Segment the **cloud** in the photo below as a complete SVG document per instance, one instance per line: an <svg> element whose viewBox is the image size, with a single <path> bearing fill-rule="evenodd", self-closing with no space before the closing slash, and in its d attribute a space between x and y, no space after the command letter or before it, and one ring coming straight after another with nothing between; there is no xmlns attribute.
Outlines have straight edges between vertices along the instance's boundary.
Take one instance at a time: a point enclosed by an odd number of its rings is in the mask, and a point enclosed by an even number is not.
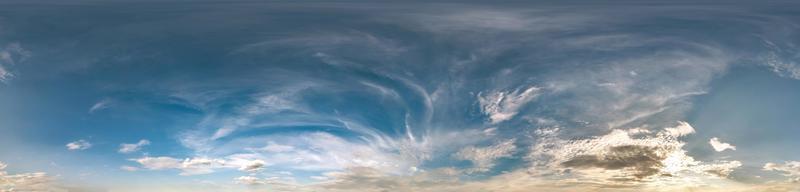
<svg viewBox="0 0 800 192"><path fill-rule="evenodd" d="M520 108L537 97L541 88L531 87L524 90L517 89L510 92L501 91L488 93L487 94L481 93L478 94L478 99L482 112L489 117L491 123L497 123L511 119L518 113Z"/></svg>
<svg viewBox="0 0 800 192"><path fill-rule="evenodd" d="M84 150L88 149L92 147L92 145L90 142L81 139L77 141L71 142L65 145L66 146L68 150L72 151L79 150Z"/></svg>
<svg viewBox="0 0 800 192"><path fill-rule="evenodd" d="M206 115L196 128L179 136L182 143L204 157L148 157L135 160L148 170L176 169L184 175L210 173L222 169L236 169L249 172L277 166L283 169L309 171L331 171L326 177L336 189L364 190L415 191L459 188L461 184L489 191L523 191L521 186L536 186L544 191L555 186L540 180L554 174L561 187L574 185L601 190L627 182L659 184L679 178L711 177L725 177L742 164L737 161L703 162L695 160L686 154L681 137L694 133L694 128L686 122L675 123L691 105L689 97L705 93L709 79L726 70L729 56L717 48L704 45L692 37L653 42L648 34L624 33L625 29L601 21L619 13L597 14L603 18L534 10L504 10L442 9L446 12L405 13L425 30L411 27L397 30L388 36L407 37L401 33L407 30L426 38L419 42L436 42L454 49L442 55L425 47L414 47L415 40L393 39L366 32L329 35L297 35L311 37L272 41L258 46L274 46L278 52L289 52L326 65L314 70L268 65L249 65L243 70L277 72L255 80L245 78L230 80L236 84L216 84L191 90L192 85L169 87L201 98L198 103ZM488 181L457 181L458 174L491 170L499 158L515 158L516 145L535 145L525 170L501 175ZM556 132L558 136L543 136L532 141L522 134L545 123L513 121L531 118L553 119L547 126L565 126ZM454 175L419 176L433 172L437 165L447 165L453 159L470 161L474 167L465 169L446 169ZM474 108L476 96L481 118L476 121L460 116L470 106ZM575 40L560 48L535 46L560 41L563 36ZM509 135L520 138L503 141L490 146L475 145L483 140L507 139ZM417 50L421 51L398 57L372 58L364 55L402 54ZM647 17L634 17L638 23L623 24L629 26L651 25ZM264 183L264 179L252 175L243 177L241 182ZM380 94L363 94L356 85L364 84ZM585 33L575 27L585 27L601 33L618 32L625 35ZM529 33L572 28L569 33L537 34ZM281 54L266 54L281 61L295 61ZM291 78L267 78L287 71ZM503 33L492 38L471 38L479 35ZM420 62L414 58L415 54L430 56ZM285 44L296 44L299 48L285 49ZM682 35L668 31L654 35ZM508 180L517 186L501 183L499 178ZM625 23L624 17L608 19ZM602 55L602 57L586 59L586 55ZM233 63L225 68L237 72ZM410 26L391 22L392 27ZM480 137L467 132L477 129ZM517 36L506 32L520 32L525 36ZM405 63L427 63L422 67ZM437 94L426 95L434 87ZM313 73L306 71L322 71L324 75ZM254 81L259 85L245 84Z"/></svg>
<svg viewBox="0 0 800 192"><path fill-rule="evenodd" d="M731 150L736 150L736 147L728 143L721 142L717 137L714 137L709 140L709 144L712 146L715 151L720 152L730 149Z"/></svg>
<svg viewBox="0 0 800 192"><path fill-rule="evenodd" d="M785 176L790 177L796 177L792 179L797 182L800 182L800 161L788 161L782 164L776 163L767 163L763 166L763 170L770 171L775 171L784 173Z"/></svg>
<svg viewBox="0 0 800 192"><path fill-rule="evenodd" d="M30 51L23 49L19 43L9 43L4 48L0 48L0 82L4 83L8 83L8 81L15 77L15 74L11 72L11 67L28 59L32 55Z"/></svg>
<svg viewBox="0 0 800 192"><path fill-rule="evenodd" d="M150 141L145 139L143 139L139 141L139 142L131 144L126 144L124 143L120 145L120 149L117 151L120 153L130 153L134 152L139 151L142 147L150 144Z"/></svg>
<svg viewBox="0 0 800 192"><path fill-rule="evenodd" d="M664 131L665 133L674 137L679 137L695 133L695 129L688 123L687 122L679 121L679 125L675 127L673 127L665 128Z"/></svg>
<svg viewBox="0 0 800 192"><path fill-rule="evenodd" d="M95 103L95 104L91 106L88 112L91 113L111 107L114 103L115 102L111 99L105 98L107 99L103 99Z"/></svg>
<svg viewBox="0 0 800 192"><path fill-rule="evenodd" d="M253 176L242 176L234 178L234 183L244 185L256 186L263 185L268 185L274 189L274 191L298 191L301 186L297 184L293 177L273 177L261 178Z"/></svg>
<svg viewBox="0 0 800 192"><path fill-rule="evenodd" d="M46 191L61 192L66 190L59 188L54 185L53 178L42 172L28 173L10 174L4 170L7 168L7 164L0 162L0 191L6 192L23 191Z"/></svg>
<svg viewBox="0 0 800 192"><path fill-rule="evenodd" d="M476 147L472 146L466 147L462 149L453 156L456 158L462 160L467 160L473 163L474 168L469 171L471 172L484 172L488 171L495 166L495 160L502 158L511 157L512 153L516 150L516 146L514 144L515 140L511 139L496 144L491 146L483 147Z"/></svg>
<svg viewBox="0 0 800 192"><path fill-rule="evenodd" d="M576 156L567 161L561 163L561 166L573 168L591 168L595 167L610 170L618 170L626 168L631 168L634 173L633 176L639 179L659 173L660 169L664 166L662 162L666 157L661 154L656 153L657 148L644 146L630 145L624 145L620 146L613 146L608 149L608 153L599 155L584 155Z"/></svg>
<svg viewBox="0 0 800 192"><path fill-rule="evenodd" d="M710 163L698 161L686 154L687 152L683 149L684 143L678 140L674 135L679 128L672 127L653 133L637 131L613 130L606 135L566 140L558 138L559 128L545 128L537 131L539 141L533 148L529 157L532 165L528 170L537 175L562 175L582 179L586 182L595 182L611 184L618 184L630 182L649 182L675 178L704 177L702 176L725 177L734 169L742 165L737 161L717 161ZM690 126L684 122L678 122L680 128Z"/></svg>
<svg viewBox="0 0 800 192"><path fill-rule="evenodd" d="M448 185L455 187L459 187L459 183L455 171L451 168L445 168L433 170L427 172L409 176L396 175L388 174L382 171L366 167L354 167L342 171L325 173L323 177L327 179L308 188L326 191L449 191L442 187Z"/></svg>
<svg viewBox="0 0 800 192"><path fill-rule="evenodd" d="M286 145L283 145L277 144L273 142L269 142L269 144L265 147L258 149L266 152L276 153L287 152L289 152L294 150L294 147Z"/></svg>
<svg viewBox="0 0 800 192"><path fill-rule="evenodd" d="M239 169L240 171L253 172L261 170L266 165L264 161L260 160L252 160L254 161L249 161L245 163L243 163Z"/></svg>
<svg viewBox="0 0 800 192"><path fill-rule="evenodd" d="M236 184L253 185L258 185L265 184L265 182L260 180L259 178L251 176L241 176L234 179Z"/></svg>
<svg viewBox="0 0 800 192"><path fill-rule="evenodd" d="M197 175L213 173L215 169L226 168L233 168L234 166L226 163L226 161L221 159L212 159L199 157L195 158L187 158L183 160L169 157L144 157L137 159L129 159L142 165L143 168L152 170L176 169L181 170L180 175L188 176L189 175Z"/></svg>
<svg viewBox="0 0 800 192"><path fill-rule="evenodd" d="M9 80L14 77L14 74L10 72L1 65L0 66L0 82L6 83Z"/></svg>
<svg viewBox="0 0 800 192"><path fill-rule="evenodd" d="M762 62L760 64L768 67L776 74L782 77L790 78L795 79L800 79L800 65L795 62L798 56L793 53L797 51L794 45L783 46L766 39L762 39L765 45L768 49L768 52L763 54L761 57Z"/></svg>
<svg viewBox="0 0 800 192"><path fill-rule="evenodd" d="M178 159L173 158L169 157L142 157L144 158L135 159L131 159L129 160L134 161L142 165L144 168L152 170L158 170L176 168L181 168L182 166L181 161Z"/></svg>
<svg viewBox="0 0 800 192"><path fill-rule="evenodd" d="M213 173L219 169L237 169L246 172L254 172L262 170L267 165L264 161L256 159L251 160L233 157L227 159L199 157L180 159L169 157L143 157L136 159L128 159L140 164L142 168L150 170L159 170L176 169L181 171L180 175L186 176L193 175L200 175ZM138 169L137 167L127 168L128 169Z"/></svg>

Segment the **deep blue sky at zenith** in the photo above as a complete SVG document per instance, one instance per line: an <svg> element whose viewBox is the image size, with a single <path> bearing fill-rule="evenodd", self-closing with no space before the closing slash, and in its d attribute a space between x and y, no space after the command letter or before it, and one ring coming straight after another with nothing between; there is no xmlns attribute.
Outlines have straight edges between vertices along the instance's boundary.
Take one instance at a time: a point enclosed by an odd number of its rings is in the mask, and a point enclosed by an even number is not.
<svg viewBox="0 0 800 192"><path fill-rule="evenodd" d="M800 63L800 5L788 2L759 3L742 1L721 5L710 3L643 3L627 2L583 4L547 2L471 3L426 3L151 1L146 2L58 1L0 1L0 191L477 191L584 191L797 191L800 180L800 154L794 148L800 145Z"/></svg>

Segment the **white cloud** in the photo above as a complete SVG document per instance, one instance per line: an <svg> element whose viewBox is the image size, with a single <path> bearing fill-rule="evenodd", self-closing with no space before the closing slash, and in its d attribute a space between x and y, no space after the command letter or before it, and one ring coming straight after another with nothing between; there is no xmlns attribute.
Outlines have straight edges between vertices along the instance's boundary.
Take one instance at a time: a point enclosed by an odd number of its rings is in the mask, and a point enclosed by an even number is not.
<svg viewBox="0 0 800 192"><path fill-rule="evenodd" d="M763 170L770 171L776 171L784 173L785 176L790 177L796 177L792 179L800 182L800 161L788 161L782 164L774 163L767 163L763 166Z"/></svg>
<svg viewBox="0 0 800 192"><path fill-rule="evenodd" d="M90 142L81 139L77 141L71 142L65 145L67 148L67 149L72 151L79 150L84 150L88 149L92 147L92 145Z"/></svg>
<svg viewBox="0 0 800 192"><path fill-rule="evenodd" d="M250 176L241 176L234 179L236 184L253 185L258 185L265 184L265 182L260 179L256 177Z"/></svg>
<svg viewBox="0 0 800 192"><path fill-rule="evenodd" d="M709 140L709 144L712 146L715 151L720 152L730 149L731 150L736 150L736 147L728 143L721 142L717 137L714 137Z"/></svg>
<svg viewBox="0 0 800 192"><path fill-rule="evenodd" d="M143 157L136 159L128 159L140 164L142 168L150 170L159 170L174 169L181 170L180 175L197 175L213 173L215 169L226 168L234 168L235 166L226 164L226 161L221 159L211 159L199 157L195 158L187 158L182 160L180 159L169 157ZM129 170L138 170L138 167L127 167L127 166L122 169Z"/></svg>
<svg viewBox="0 0 800 192"><path fill-rule="evenodd" d="M181 160L169 157L142 157L144 158L134 159L130 159L142 165L143 167L144 168L152 170L157 170L177 168L181 168L182 166Z"/></svg>
<svg viewBox="0 0 800 192"><path fill-rule="evenodd" d="M0 191L4 192L27 191L50 191L57 192L66 191L55 186L52 178L43 172L28 173L10 174L5 171L8 165L3 162L0 162Z"/></svg>
<svg viewBox="0 0 800 192"><path fill-rule="evenodd" d="M664 131L665 133L674 137L679 137L695 133L695 129L688 123L687 122L679 121L679 125L674 127L665 128Z"/></svg>
<svg viewBox="0 0 800 192"><path fill-rule="evenodd" d="M0 48L0 83L6 83L16 75L12 73L10 68L17 64L26 60L32 55L30 51L23 49L19 43L9 43L4 48Z"/></svg>
<svg viewBox="0 0 800 192"><path fill-rule="evenodd" d="M683 133L680 128L673 127L656 133L626 131L617 129L606 135L570 140L563 140L558 137L560 130L555 128L537 130L539 141L534 147L529 157L532 163L530 172L539 175L565 175L588 182L616 183L612 180L623 181L637 181L641 182L664 181L681 178L727 177L730 172L742 164L737 161L716 161L712 163L698 161L687 155L687 151L681 148L686 144L674 137L675 133ZM679 122L679 127L686 127L690 125ZM703 179L697 179L701 184Z"/></svg>
<svg viewBox="0 0 800 192"><path fill-rule="evenodd" d="M769 48L774 49L768 53L763 56L763 61L762 65L765 65L771 68L774 73L782 77L784 77L796 79L800 79L800 65L792 61L792 59L782 59L779 55L783 51L771 42L767 41Z"/></svg>
<svg viewBox="0 0 800 192"><path fill-rule="evenodd" d="M145 139L143 139L139 141L139 142L131 144L124 144L126 143L121 144L120 149L117 151L120 153L130 153L134 152L139 151L142 147L150 144L150 141Z"/></svg>
<svg viewBox="0 0 800 192"><path fill-rule="evenodd" d="M9 80L14 77L14 74L10 72L1 65L0 66L0 82L6 83Z"/></svg>
<svg viewBox="0 0 800 192"><path fill-rule="evenodd" d="M505 92L501 91L488 93L489 94L479 93L478 95L478 99L482 112L489 117L491 123L497 123L508 120L514 117L524 105L536 98L539 94L540 88L534 87L523 90L517 89L510 92Z"/></svg>
<svg viewBox="0 0 800 192"><path fill-rule="evenodd" d="M159 170L174 169L181 170L180 175L188 176L189 175L199 175L212 173L219 169L236 169L247 172L254 172L259 171L267 165L264 161L256 159L257 160L251 160L234 157L225 159L200 157L188 158L182 160L180 159L169 157L143 157L136 159L129 159L132 161L139 163L144 169L153 170Z"/></svg>
<svg viewBox="0 0 800 192"><path fill-rule="evenodd" d="M241 163L241 165L238 170L242 171L251 172L259 171L263 169L266 165L264 161L260 160L254 160L252 161L247 161L243 163Z"/></svg>
<svg viewBox="0 0 800 192"><path fill-rule="evenodd" d="M496 144L491 146L483 147L476 147L470 146L462 149L457 153L453 156L458 159L471 161L474 167L468 171L473 172L484 172L488 171L495 166L495 161L500 158L510 157L516 149L514 142L515 140L511 139Z"/></svg>
<svg viewBox="0 0 800 192"><path fill-rule="evenodd" d="M294 147L286 145L283 145L277 144L273 142L268 142L270 143L266 146L260 149L261 150L266 152L277 153L285 152L289 152L294 150Z"/></svg>
<svg viewBox="0 0 800 192"><path fill-rule="evenodd" d="M93 105L90 108L88 112L91 113L111 107L114 103L115 102L111 99L106 98L97 102Z"/></svg>

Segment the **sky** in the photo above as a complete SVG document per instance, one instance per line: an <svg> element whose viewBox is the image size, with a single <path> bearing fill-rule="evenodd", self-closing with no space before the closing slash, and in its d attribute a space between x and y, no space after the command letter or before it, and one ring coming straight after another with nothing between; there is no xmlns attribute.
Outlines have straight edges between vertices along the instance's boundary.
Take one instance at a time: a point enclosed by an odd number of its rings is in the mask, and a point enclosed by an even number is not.
<svg viewBox="0 0 800 192"><path fill-rule="evenodd" d="M789 2L735 1L722 4L706 1L660 3L629 1L582 3L574 1L447 2L197 1L9 1L0 1L0 191L100 191L119 192L150 191L415 191L466 191L483 192L548 191L749 191L800 192L800 118L800 4Z"/></svg>

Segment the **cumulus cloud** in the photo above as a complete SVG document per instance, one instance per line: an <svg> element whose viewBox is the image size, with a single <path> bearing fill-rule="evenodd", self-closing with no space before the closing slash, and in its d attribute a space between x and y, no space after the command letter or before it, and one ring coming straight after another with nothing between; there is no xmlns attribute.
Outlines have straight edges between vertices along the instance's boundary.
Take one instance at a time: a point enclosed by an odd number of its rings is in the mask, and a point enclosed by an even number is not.
<svg viewBox="0 0 800 192"><path fill-rule="evenodd" d="M222 159L212 159L199 157L197 158L187 158L183 160L169 157L145 157L137 159L130 159L140 164L143 168L152 170L176 169L181 170L180 175L188 176L189 175L197 175L213 173L215 169L226 168L231 168L235 167L234 165L226 164L226 161Z"/></svg>
<svg viewBox="0 0 800 192"><path fill-rule="evenodd" d="M144 158L135 159L131 159L129 160L134 161L142 165L144 168L152 170L158 170L174 168L180 168L181 166L181 161L178 159L173 158L169 157L142 157Z"/></svg>
<svg viewBox="0 0 800 192"><path fill-rule="evenodd" d="M540 141L533 147L530 157L532 164L530 171L536 174L547 175L551 174L564 175L570 175L590 181L594 180L605 183L615 183L612 181L633 181L644 182L675 177L690 177L694 175L702 175L726 177L735 168L742 165L737 161L719 161L708 163L695 160L682 148L685 144L674 136L676 128L672 127L655 133L619 130L613 130L606 135L567 140L558 138L559 128L553 128L541 129L537 131ZM684 122L678 122L680 128L690 126Z"/></svg>
<svg viewBox="0 0 800 192"><path fill-rule="evenodd" d="M66 191L66 190L55 187L53 182L53 178L42 172L28 173L11 174L5 171L5 168L7 168L7 164L0 162L0 191L6 192L23 191L51 191L55 192Z"/></svg>
<svg viewBox="0 0 800 192"><path fill-rule="evenodd" d="M241 171L253 172L261 170L266 165L264 161L260 160L254 160L252 161L248 161L244 163L242 163L239 169Z"/></svg>
<svg viewBox="0 0 800 192"><path fill-rule="evenodd" d="M185 158L183 160L171 157L144 157L136 159L128 159L132 161L139 163L143 169L154 170L160 170L175 169L181 171L180 175L185 175L183 176L208 174L213 173L220 169L235 169L246 172L256 172L262 170L267 165L264 161L257 159L244 159L236 157L222 158L213 158L201 157ZM138 167L133 167L127 166L122 169L131 170L138 170Z"/></svg>
<svg viewBox="0 0 800 192"><path fill-rule="evenodd" d="M495 161L500 158L511 157L512 153L516 150L516 146L514 144L515 140L511 139L496 144L491 146L483 147L476 147L472 146L466 147L462 149L453 156L456 158L462 160L467 160L473 163L473 169L468 170L471 172L484 172L488 171L495 166Z"/></svg>
<svg viewBox="0 0 800 192"><path fill-rule="evenodd" d="M150 141L145 139L142 139L136 143L130 144L126 144L124 143L120 145L120 149L117 151L120 153L130 153L134 152L139 151L142 147L150 144Z"/></svg>
<svg viewBox="0 0 800 192"><path fill-rule="evenodd" d="M482 112L489 117L491 123L497 123L511 119L519 112L520 108L537 97L541 88L535 87L531 87L523 90L518 89L509 92L501 91L486 93L478 93L478 99Z"/></svg>
<svg viewBox="0 0 800 192"><path fill-rule="evenodd" d="M234 183L244 185L256 186L261 185L269 185L273 190L278 191L307 191L299 187L303 187L297 183L293 177L273 177L261 178L253 176L242 176L234 178Z"/></svg>
<svg viewBox="0 0 800 192"><path fill-rule="evenodd" d="M72 142L71 142L65 145L66 146L68 150L72 151L79 150L84 150L88 149L92 147L92 144L89 142L83 139Z"/></svg>
<svg viewBox="0 0 800 192"><path fill-rule="evenodd" d="M608 149L608 153L600 155L584 155L576 156L567 161L561 163L561 166L575 168L593 168L593 167L611 170L619 170L625 168L630 168L634 172L633 176L640 179L658 173L663 165L662 161L667 157L657 154L655 148L643 146L631 145L623 145L621 146L613 146Z"/></svg>
<svg viewBox="0 0 800 192"><path fill-rule="evenodd" d="M251 176L241 176L233 179L236 181L234 182L238 184L251 185L257 185L264 184L264 182L259 179L259 178Z"/></svg>
<svg viewBox="0 0 800 192"><path fill-rule="evenodd" d="M679 125L674 127L665 128L664 131L665 133L674 137L679 137L695 133L695 129L688 123L687 122L679 121Z"/></svg>
<svg viewBox="0 0 800 192"><path fill-rule="evenodd" d="M778 163L767 163L763 166L763 170L769 171L773 171L782 172L785 176L790 177L794 177L793 180L799 182L800 182L800 161L788 161L782 164Z"/></svg>
<svg viewBox="0 0 800 192"><path fill-rule="evenodd" d="M712 146L715 151L720 152L730 149L731 150L736 150L736 147L728 143L721 142L717 137L714 137L709 140L709 144Z"/></svg>

